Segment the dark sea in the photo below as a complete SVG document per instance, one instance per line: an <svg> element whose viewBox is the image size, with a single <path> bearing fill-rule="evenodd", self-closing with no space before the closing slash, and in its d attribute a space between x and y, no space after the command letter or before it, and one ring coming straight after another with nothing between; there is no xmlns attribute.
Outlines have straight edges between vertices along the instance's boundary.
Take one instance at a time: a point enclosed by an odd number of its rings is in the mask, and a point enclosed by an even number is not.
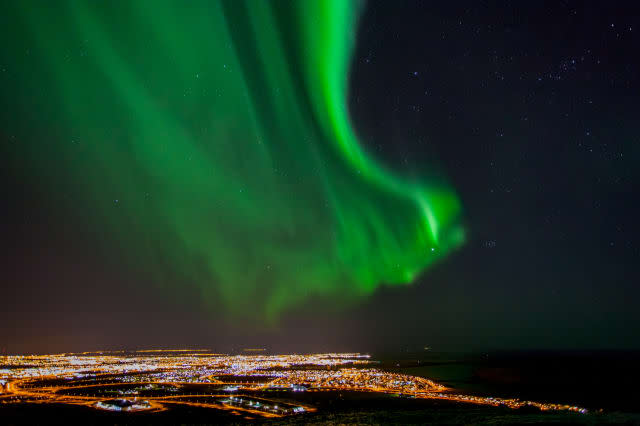
<svg viewBox="0 0 640 426"><path fill-rule="evenodd" d="M429 378L449 387L459 393L574 405L587 408L590 412L586 415L569 412L543 412L531 409L515 410L454 403L438 403L433 401L413 410L353 412L341 414L336 413L316 420L320 422L356 424L360 423L433 424L518 424L541 423L632 424L640 424L640 351L551 351L464 353L417 351L388 354L373 354L372 359L380 360L380 368L390 371Z"/></svg>

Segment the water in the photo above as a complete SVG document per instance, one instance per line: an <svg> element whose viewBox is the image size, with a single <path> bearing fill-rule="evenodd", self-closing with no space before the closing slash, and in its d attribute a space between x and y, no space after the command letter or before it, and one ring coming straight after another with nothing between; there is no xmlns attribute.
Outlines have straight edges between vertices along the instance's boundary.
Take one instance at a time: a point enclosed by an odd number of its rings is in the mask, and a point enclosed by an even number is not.
<svg viewBox="0 0 640 426"><path fill-rule="evenodd" d="M583 406L595 411L599 409L609 412L619 412L640 413L640 393L636 383L640 382L640 352L627 351L569 352L501 352L472 354L456 353L422 352L379 355L381 367L394 371L430 378L464 393L508 398L512 397L543 402L552 402Z"/></svg>

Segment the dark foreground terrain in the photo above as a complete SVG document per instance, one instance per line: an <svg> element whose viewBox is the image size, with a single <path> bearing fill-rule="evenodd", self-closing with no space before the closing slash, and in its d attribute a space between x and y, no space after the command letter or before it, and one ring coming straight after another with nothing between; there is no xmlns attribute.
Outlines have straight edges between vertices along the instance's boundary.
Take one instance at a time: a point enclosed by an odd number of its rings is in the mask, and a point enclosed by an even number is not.
<svg viewBox="0 0 640 426"><path fill-rule="evenodd" d="M179 406L171 410L153 413L116 413L99 411L86 407L50 404L23 404L0 407L0 414L3 424L212 424L238 424L259 422L265 424L281 425L298 424L480 424L517 424L548 423L565 424L569 423L594 425L601 424L640 424L640 416L629 413L596 413L584 415L573 413L542 413L537 410L522 409L518 410L462 404L448 401L411 401L399 399L394 401L374 399L367 401L351 401L342 399L328 404L317 412L291 417L270 420L244 419L233 414L204 408Z"/></svg>

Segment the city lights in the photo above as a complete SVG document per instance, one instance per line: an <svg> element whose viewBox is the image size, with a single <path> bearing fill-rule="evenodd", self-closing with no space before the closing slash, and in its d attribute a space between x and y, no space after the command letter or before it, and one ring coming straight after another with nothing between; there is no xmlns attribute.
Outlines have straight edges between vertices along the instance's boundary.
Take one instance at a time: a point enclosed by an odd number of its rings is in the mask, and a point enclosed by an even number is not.
<svg viewBox="0 0 640 426"><path fill-rule="evenodd" d="M316 408L296 401L296 395L307 395L314 392L367 392L398 395L402 397L446 400L475 404L509 407L515 409L529 406L544 410L565 410L586 413L586 409L574 406L461 394L426 378L394 373L377 368L369 356L357 353L345 353L273 355L231 355L215 354L200 350L150 350L134 352L110 352L0 357L0 403L58 403L89 406L98 409L114 411L162 411L177 405L186 405L213 408L247 416L276 417L313 412Z"/></svg>

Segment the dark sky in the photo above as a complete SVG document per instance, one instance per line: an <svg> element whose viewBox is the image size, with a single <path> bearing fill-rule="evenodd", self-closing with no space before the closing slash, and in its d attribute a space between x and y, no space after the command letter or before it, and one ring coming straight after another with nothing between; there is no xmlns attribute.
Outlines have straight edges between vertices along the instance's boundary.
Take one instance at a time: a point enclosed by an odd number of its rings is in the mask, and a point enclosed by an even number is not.
<svg viewBox="0 0 640 426"><path fill-rule="evenodd" d="M445 350L638 348L640 340L640 268L640 171L640 104L640 7L634 2L471 2L369 1L361 18L351 75L350 106L354 125L369 151L399 173L418 175L437 166L449 179L461 199L468 238L464 246L422 275L412 286L383 287L348 309L335 309L328 300L307 301L285 315L276 331L206 309L195 286L169 293L145 282L145 271L123 266L115 249L96 248L91 233L52 207L47 187L36 178L26 179L17 151L9 147L12 132L0 129L5 162L0 173L2 256L0 352L85 350L104 348L198 346L220 348L268 345L277 350L370 350L430 347Z"/></svg>

